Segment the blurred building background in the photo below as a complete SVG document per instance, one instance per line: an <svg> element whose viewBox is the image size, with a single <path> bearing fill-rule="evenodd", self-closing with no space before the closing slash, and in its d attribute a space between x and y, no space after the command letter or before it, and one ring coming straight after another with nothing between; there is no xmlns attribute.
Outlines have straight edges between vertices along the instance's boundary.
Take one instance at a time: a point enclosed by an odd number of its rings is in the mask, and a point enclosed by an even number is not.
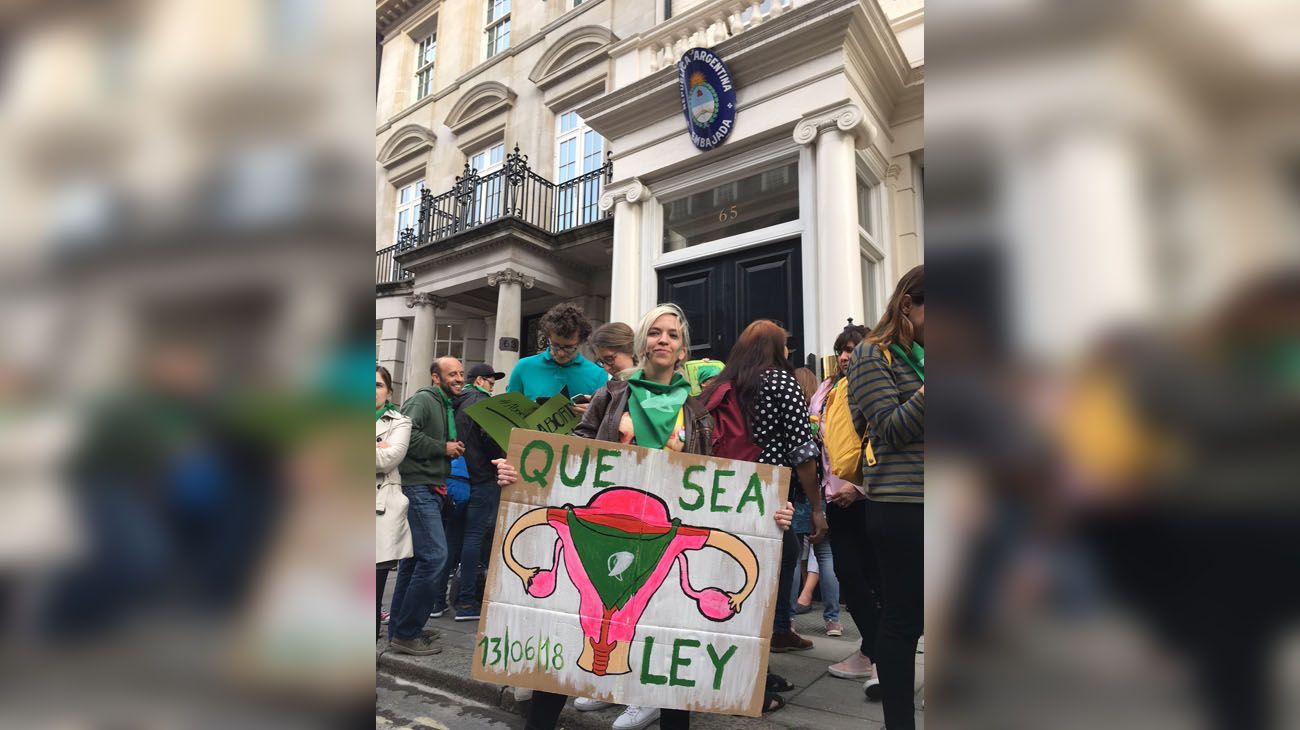
<svg viewBox="0 0 1300 730"><path fill-rule="evenodd" d="M41 289L47 306L41 336L23 343L34 361L58 362L62 384L87 386L111 382L139 364L131 356L148 351L147 339L186 338L247 380L300 378L306 365L295 354L308 351L348 316L338 295L350 288L347 259L364 214L352 183L360 166L346 139L347 90L367 81L366 68L338 69L337 87L314 82L321 55L345 49L350 41L346 14L304 13L303 3L286 0L238 0L228 3L103 2L89 8L60 3L9 3L0 129L11 148L4 167L7 275L15 288ZM9 312L32 327L26 308Z"/></svg>
<svg viewBox="0 0 1300 730"><path fill-rule="evenodd" d="M927 723L939 727L1296 727L1300 664L1295 628L1300 606L1292 582L1279 579L1296 560L1295 448L1300 435L1300 186L1300 110L1292 93L1300 79L1300 7L1291 2L940 2L927 4L927 233L932 381L927 420Z"/></svg>
<svg viewBox="0 0 1300 730"><path fill-rule="evenodd" d="M0 534L0 610L6 642L0 655L15 680L7 689L0 724L9 727L198 724L295 727L307 716L341 718L367 696L373 672L369 615L373 526L364 491L368 436L346 415L366 407L371 293L369 271L373 179L369 151L375 80L369 10L289 0L107 0L100 2L8 2L0 10L0 219ZM359 460L337 446L355 441Z"/></svg>
<svg viewBox="0 0 1300 730"><path fill-rule="evenodd" d="M932 248L986 260L1004 279L985 283L1004 297L998 316L1017 351L1057 360L1077 355L1111 327L1146 322L1177 326L1202 317L1245 283L1280 266L1300 264L1296 233L1298 151L1294 104L1282 100L1295 81L1300 58L1285 36L1296 29L1294 11L1274 2L1224 3L1207 0L1175 3L945 3L941 23L928 26L927 43L947 65L927 94L927 139L943 157L943 175L935 180L944 207L927 227Z"/></svg>
<svg viewBox="0 0 1300 730"><path fill-rule="evenodd" d="M924 7L919 1L831 0L570 0L512 4L510 0L378 1L378 53L376 230L376 355L400 383L425 383L430 362L441 354L488 362L508 373L518 358L538 352L537 319L555 302L576 301L597 324L614 320L633 323L657 301L673 301L684 307L692 324L692 353L724 359L741 328L757 317L777 318L795 335L796 358L826 354L846 319L874 323L897 276L922 260ZM722 146L704 153L686 135L674 65L686 48L712 47L729 67L739 94L735 131Z"/></svg>

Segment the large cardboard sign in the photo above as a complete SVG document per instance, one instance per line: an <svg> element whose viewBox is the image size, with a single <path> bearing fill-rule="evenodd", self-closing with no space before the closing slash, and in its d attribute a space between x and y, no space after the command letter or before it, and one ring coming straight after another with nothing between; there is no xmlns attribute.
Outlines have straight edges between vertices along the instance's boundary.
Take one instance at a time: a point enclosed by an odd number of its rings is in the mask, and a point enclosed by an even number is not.
<svg viewBox="0 0 1300 730"><path fill-rule="evenodd" d="M503 489L472 669L475 679L627 704L760 716L781 553L781 533L771 513L785 503L790 475L786 468L627 446L614 443L515 429L507 457L521 472L521 481Z"/></svg>

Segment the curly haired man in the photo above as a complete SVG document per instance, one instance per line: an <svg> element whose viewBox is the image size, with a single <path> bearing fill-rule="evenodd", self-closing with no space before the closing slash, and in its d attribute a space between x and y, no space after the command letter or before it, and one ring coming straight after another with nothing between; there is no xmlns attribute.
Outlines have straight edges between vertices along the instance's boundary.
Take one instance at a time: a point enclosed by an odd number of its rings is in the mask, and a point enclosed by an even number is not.
<svg viewBox="0 0 1300 730"><path fill-rule="evenodd" d="M604 370L583 356L577 349L592 334L592 325L581 308L571 303L561 303L550 308L540 321L540 327L547 340L547 347L538 354L521 359L514 367L507 388L507 392L520 392L532 399L549 398L567 387L569 396L591 395L609 380Z"/></svg>

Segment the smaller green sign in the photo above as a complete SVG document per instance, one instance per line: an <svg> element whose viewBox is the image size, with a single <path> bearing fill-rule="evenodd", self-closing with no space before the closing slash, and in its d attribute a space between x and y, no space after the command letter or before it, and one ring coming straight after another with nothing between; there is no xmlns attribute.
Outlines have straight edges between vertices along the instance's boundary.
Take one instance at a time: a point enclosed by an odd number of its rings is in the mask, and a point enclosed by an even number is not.
<svg viewBox="0 0 1300 730"><path fill-rule="evenodd" d="M566 395L559 393L540 405L518 392L510 392L479 401L466 409L465 413L483 428L494 441L504 450L508 450L511 432L514 428L566 435L571 434L581 419L570 407L572 403Z"/></svg>

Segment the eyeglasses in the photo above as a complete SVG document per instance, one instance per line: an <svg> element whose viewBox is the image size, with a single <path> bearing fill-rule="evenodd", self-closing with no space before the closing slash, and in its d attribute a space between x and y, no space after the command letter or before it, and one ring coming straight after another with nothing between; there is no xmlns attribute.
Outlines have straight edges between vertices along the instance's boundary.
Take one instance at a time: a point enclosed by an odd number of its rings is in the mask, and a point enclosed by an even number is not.
<svg viewBox="0 0 1300 730"><path fill-rule="evenodd" d="M571 354L577 352L579 345L558 345L554 343L548 343L548 346L551 351L556 354Z"/></svg>
<svg viewBox="0 0 1300 730"><path fill-rule="evenodd" d="M616 361L617 355L599 359L598 362L604 366L608 368L612 368L616 366Z"/></svg>

